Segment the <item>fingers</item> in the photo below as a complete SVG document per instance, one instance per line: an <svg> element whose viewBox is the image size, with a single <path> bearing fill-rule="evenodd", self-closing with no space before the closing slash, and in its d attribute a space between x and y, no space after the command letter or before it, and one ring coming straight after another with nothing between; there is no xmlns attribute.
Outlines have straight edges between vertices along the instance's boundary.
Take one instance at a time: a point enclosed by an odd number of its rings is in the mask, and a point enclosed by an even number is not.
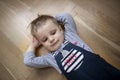
<svg viewBox="0 0 120 80"><path fill-rule="evenodd" d="M34 37L32 37L31 43L31 47L32 45L34 48L38 48L36 47L40 46L40 42Z"/></svg>

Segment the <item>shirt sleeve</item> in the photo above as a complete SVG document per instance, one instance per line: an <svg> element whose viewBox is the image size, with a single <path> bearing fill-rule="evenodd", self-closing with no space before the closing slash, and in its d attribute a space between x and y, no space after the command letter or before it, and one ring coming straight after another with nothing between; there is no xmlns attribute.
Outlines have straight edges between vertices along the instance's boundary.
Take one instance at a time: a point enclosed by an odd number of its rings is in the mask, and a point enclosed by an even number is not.
<svg viewBox="0 0 120 80"><path fill-rule="evenodd" d="M38 68L42 68L50 66L50 65L46 59L47 57L47 55L38 57L35 56L34 51L29 51L31 52L26 52L24 55L24 64L30 67Z"/></svg>
<svg viewBox="0 0 120 80"><path fill-rule="evenodd" d="M83 42L82 46L83 48L84 49L88 51L93 52L91 48L85 43Z"/></svg>
<svg viewBox="0 0 120 80"><path fill-rule="evenodd" d="M56 17L54 18L58 19L56 20L63 23L65 28L65 31L69 31L72 32L77 33L76 26L75 22L72 16L68 13L64 13L56 15Z"/></svg>
<svg viewBox="0 0 120 80"><path fill-rule="evenodd" d="M72 16L73 15L71 15L68 13L64 13L56 15L55 19L56 17L57 21L63 22L62 23L64 24L65 30L67 34L67 36L68 34L71 39L68 38L68 40L72 41L70 42L78 40L80 44L78 45L81 47L91 52L93 52L91 48L81 39L77 32L76 24ZM70 37L71 35L72 37ZM72 35L73 34L75 35ZM75 37L73 37L73 36L74 36Z"/></svg>

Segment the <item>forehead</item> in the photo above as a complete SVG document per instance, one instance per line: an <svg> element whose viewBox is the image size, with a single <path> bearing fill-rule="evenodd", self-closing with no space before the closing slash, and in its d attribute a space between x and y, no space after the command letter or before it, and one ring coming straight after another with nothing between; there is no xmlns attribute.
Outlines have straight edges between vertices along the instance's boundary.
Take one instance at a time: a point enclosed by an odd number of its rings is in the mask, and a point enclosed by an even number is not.
<svg viewBox="0 0 120 80"><path fill-rule="evenodd" d="M37 29L37 35L43 35L50 32L51 31L55 29L58 29L58 25L49 20L43 25L41 26Z"/></svg>

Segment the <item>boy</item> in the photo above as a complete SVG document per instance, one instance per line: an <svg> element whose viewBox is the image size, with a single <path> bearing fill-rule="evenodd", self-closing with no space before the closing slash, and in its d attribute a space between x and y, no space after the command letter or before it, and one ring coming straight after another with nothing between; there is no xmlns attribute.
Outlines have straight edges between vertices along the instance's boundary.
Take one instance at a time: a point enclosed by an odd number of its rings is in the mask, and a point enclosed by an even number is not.
<svg viewBox="0 0 120 80"><path fill-rule="evenodd" d="M119 70L118 70L109 64L105 61L99 56L91 52L93 51L88 47L88 45L84 43L77 33L76 26L74 21L71 15L67 13L65 13L63 14L57 15L55 18L51 16L47 15L42 15L40 16L36 19L31 22L31 32L33 36L33 41L30 45L24 56L24 63L29 66L39 68L50 66L54 67L60 74L64 74L68 80L119 80L120 78L120 74ZM35 49L41 45L47 49L49 53L44 56L36 57L34 53L35 53ZM64 26L65 30L62 29L60 25L63 24L64 24Z"/></svg>

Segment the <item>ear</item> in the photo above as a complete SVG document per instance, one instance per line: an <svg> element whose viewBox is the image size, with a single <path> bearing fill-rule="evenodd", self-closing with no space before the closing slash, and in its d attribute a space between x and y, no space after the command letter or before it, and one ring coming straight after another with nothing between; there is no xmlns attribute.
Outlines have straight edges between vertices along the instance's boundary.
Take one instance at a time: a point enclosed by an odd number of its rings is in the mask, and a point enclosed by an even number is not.
<svg viewBox="0 0 120 80"><path fill-rule="evenodd" d="M62 31L62 29L60 25L57 27L61 30L59 31Z"/></svg>

